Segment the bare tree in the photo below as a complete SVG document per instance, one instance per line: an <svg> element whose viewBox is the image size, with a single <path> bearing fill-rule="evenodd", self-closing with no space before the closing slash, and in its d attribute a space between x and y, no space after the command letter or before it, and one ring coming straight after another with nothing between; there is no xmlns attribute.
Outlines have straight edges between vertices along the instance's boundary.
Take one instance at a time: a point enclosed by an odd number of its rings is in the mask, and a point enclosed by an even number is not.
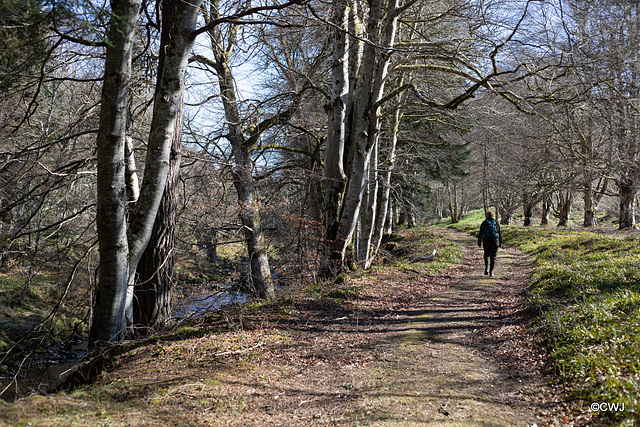
<svg viewBox="0 0 640 427"><path fill-rule="evenodd" d="M266 117L257 115L245 114L242 110L234 76L232 59L234 51L238 46L239 40L240 25L230 18L223 26L215 23L227 20L222 17L219 3L212 0L204 10L205 14L205 28L209 37L212 59L200 55L194 58L214 73L220 90L227 130L225 137L230 143L233 161L232 172L234 186L238 195L239 215L246 240L250 269L250 282L257 295L262 298L270 298L274 296L274 290L267 252L267 247L260 217L260 206L256 194L254 179L254 150L259 143L263 135L275 127L283 125L291 118L298 107L304 88L294 95L289 105ZM273 9L269 7L260 7L254 8L241 6L233 14L238 17L249 16L262 10ZM297 3L293 1L273 8L283 9Z"/></svg>
<svg viewBox="0 0 640 427"><path fill-rule="evenodd" d="M98 137L98 212L96 221L98 232L100 256L100 276L90 334L90 345L95 346L102 342L116 341L123 338L126 324L125 314L132 303L133 289L136 267L151 236L153 225L167 179L171 147L184 89L185 72L189 53L195 37L194 33L201 0L195 0L181 4L176 19L174 35L168 47L161 79L156 94L142 187L128 228L126 217L126 187L125 172L126 118L130 76L133 40L140 3L135 0L114 0L112 4L112 20L110 26L105 66L105 78L102 94L100 122Z"/></svg>
<svg viewBox="0 0 640 427"><path fill-rule="evenodd" d="M640 170L637 166L640 152L635 136L639 116L637 102L640 86L640 80L635 53L638 42L638 31L640 20L640 7L637 3L608 0L595 5L586 2L566 1L566 39L565 46L570 52L570 62L581 93L588 101L583 108L583 115L592 123L602 123L601 127L595 128L586 123L581 125L587 132L580 132L576 145L583 156L590 154L595 142L602 140L608 141L608 153L600 158L607 161L606 170L598 171L592 182L599 181L602 188L595 193L586 185L585 202L589 211L593 211L596 194L603 194L607 183L606 177L611 177L617 188L620 206L619 228L632 227L635 223L634 200L640 186ZM594 223L590 218L585 218L585 224ZM595 169L589 168L592 176Z"/></svg>
<svg viewBox="0 0 640 427"><path fill-rule="evenodd" d="M327 195L328 204L341 206L337 224L327 224L327 231L333 234L327 235L326 242L325 259L322 267L322 275L331 276L340 270L349 244L357 225L370 166L371 155L378 142L381 101L383 97L391 56L391 49L394 45L398 20L403 10L395 0L389 2L375 1L369 5L367 16L366 37L372 42L365 44L359 69L369 71L360 75L351 92L344 76L344 38L334 34L335 41L334 60L343 65L334 68L334 75L343 77L334 78L334 86L332 106L340 110L331 117L339 122L332 126L338 131L330 138L343 137L341 141L331 142L331 147L336 146L336 156L325 160L339 164L328 168L332 176L327 176L327 180L336 181L342 168L348 178L343 197L333 189ZM345 104L343 97L348 92L354 101L350 119L350 140L346 134L346 123L342 124L346 118L341 110ZM337 3L334 15L340 22L344 22L345 13L341 11L343 6ZM382 46L388 50L382 51L377 46ZM344 152L344 158L339 157L340 152ZM337 204L334 199L343 200ZM327 219L333 220L333 215Z"/></svg>

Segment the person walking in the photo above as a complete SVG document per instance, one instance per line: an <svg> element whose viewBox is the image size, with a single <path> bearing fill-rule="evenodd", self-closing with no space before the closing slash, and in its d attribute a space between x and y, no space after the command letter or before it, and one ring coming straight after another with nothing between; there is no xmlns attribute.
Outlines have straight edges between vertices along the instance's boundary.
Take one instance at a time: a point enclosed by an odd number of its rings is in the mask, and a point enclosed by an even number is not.
<svg viewBox="0 0 640 427"><path fill-rule="evenodd" d="M483 247L484 251L484 258L485 270L483 274L493 276L493 272L498 248L502 248L502 243L503 243L501 231L498 222L494 219L494 215L492 211L487 211L486 218L481 224L478 239L478 247Z"/></svg>

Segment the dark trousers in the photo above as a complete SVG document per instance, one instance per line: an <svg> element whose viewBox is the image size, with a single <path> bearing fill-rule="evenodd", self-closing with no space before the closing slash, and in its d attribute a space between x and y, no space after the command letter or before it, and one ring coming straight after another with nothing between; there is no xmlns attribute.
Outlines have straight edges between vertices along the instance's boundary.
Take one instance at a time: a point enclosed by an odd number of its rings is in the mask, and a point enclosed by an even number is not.
<svg viewBox="0 0 640 427"><path fill-rule="evenodd" d="M495 264L495 260L496 258L499 245L499 239L494 240L490 239L483 239L484 259L485 267L485 271L492 272L494 268Z"/></svg>

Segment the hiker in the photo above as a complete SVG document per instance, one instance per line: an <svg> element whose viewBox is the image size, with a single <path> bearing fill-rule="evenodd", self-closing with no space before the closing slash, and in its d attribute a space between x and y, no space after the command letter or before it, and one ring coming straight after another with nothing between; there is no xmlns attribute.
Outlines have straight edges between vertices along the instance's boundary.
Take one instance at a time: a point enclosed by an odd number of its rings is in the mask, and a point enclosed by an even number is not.
<svg viewBox="0 0 640 427"><path fill-rule="evenodd" d="M483 247L484 251L485 275L494 276L493 271L495 263L498 247L502 248L502 237L500 227L498 223L494 218L494 215L492 211L487 211L486 216L486 220L481 223L478 239L478 247Z"/></svg>

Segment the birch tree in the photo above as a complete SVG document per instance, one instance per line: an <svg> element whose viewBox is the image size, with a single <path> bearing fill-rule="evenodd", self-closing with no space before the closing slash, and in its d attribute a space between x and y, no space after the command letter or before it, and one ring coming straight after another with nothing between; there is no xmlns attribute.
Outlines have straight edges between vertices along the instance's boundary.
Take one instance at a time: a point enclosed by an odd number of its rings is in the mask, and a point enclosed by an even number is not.
<svg viewBox="0 0 640 427"><path fill-rule="evenodd" d="M378 189L378 202L375 211L371 235L371 239L367 246L369 250L366 255L364 268L369 268L379 250L381 244L387 221L391 203L391 179L396 160L396 150L398 139L399 128L402 117L401 108L396 108L392 116L391 122L386 140L386 146L384 152L384 159L380 164L380 185Z"/></svg>
<svg viewBox="0 0 640 427"><path fill-rule="evenodd" d="M267 299L274 297L274 289L267 252L267 246L261 223L259 202L257 198L253 175L255 167L253 156L255 147L259 144L262 135L275 127L287 123L297 108L300 101L301 93L296 94L289 105L266 117L252 116L247 117L241 107L241 101L236 90L236 82L233 71L233 54L238 47L241 28L237 22L240 18L271 9L283 9L300 2L293 0L287 3L271 6L253 6L249 3L244 5L234 12L235 19L221 17L221 4L217 1L208 1L208 7L203 9L205 16L205 25L203 29L209 37L212 59L199 55L193 59L208 67L217 80L225 118L226 138L230 144L233 162L232 169L233 182L238 198L239 216L246 241L250 270L250 283L258 297Z"/></svg>
<svg viewBox="0 0 640 427"><path fill-rule="evenodd" d="M440 112L457 109L480 89L490 90L515 102L519 98L507 88L508 79L520 79L518 67L500 56L505 47L515 37L528 14L530 1L523 3L521 11L511 23L498 23L487 17L501 12L501 4L462 1L448 2L426 2L408 1L403 3L392 1L371 1L363 14L366 25L360 37L364 41L362 55L358 56L360 73L354 79L344 71L344 40L337 33L356 26L349 24L350 3L333 2L332 29L334 36L333 88L327 145L326 172L328 210L326 220L325 257L320 273L329 277L341 268L358 221L362 220L364 235L359 253L370 263L368 252L376 246L371 244L371 231L384 225L372 223L369 217L377 210L378 197L367 197L369 214L361 214L367 179L376 179L376 166L370 161L381 136L381 108L403 91L410 90L424 107ZM399 87L386 90L388 77L415 71L424 84L423 89L412 77ZM396 45L397 30L400 21L410 36ZM344 172L346 184L341 194L342 177L340 171ZM501 39L496 41L494 29L499 27ZM344 125L344 144L337 143L343 132L340 127ZM345 113L340 109L346 93ZM340 150L344 150L344 158L335 155ZM509 33L504 31L504 25L512 27ZM375 183L369 182L371 189L375 189ZM474 25L461 24L472 20ZM348 109L351 101L354 109ZM349 56L345 62L352 63Z"/></svg>
<svg viewBox="0 0 640 427"><path fill-rule="evenodd" d="M320 270L326 275L330 275L333 268L333 263L341 262L341 257L332 249L332 243L336 240L341 200L344 190L346 178L344 167L344 155L346 135L347 113L347 108L349 93L349 64L347 28L348 8L345 0L332 0L331 17L333 26L331 28L331 44L333 52L333 60L331 66L332 87L331 98L327 106L328 114L328 126L325 147L325 167L324 171L325 187L325 236L324 253L321 262Z"/></svg>
<svg viewBox="0 0 640 427"><path fill-rule="evenodd" d="M369 170L371 155L379 137L380 102L383 97L391 54L395 39L398 19L403 10L398 7L398 0L373 0L368 7L365 34L369 42L365 43L360 64L358 78L351 90L347 79L348 61L345 55L347 38L337 33L344 29L348 13L344 5L338 1L333 4L333 16L338 27L334 33L334 43L333 88L331 104L332 109L329 128L331 133L328 139L326 161L325 177L330 186L326 193L327 203L331 208L327 215L327 237L325 241L325 260L321 266L323 275L330 276L336 273L341 267L358 221ZM346 110L350 100L345 100L346 94L353 97L353 111ZM349 178L342 194L341 187L343 181L342 172ZM334 206L340 206L337 221L334 212Z"/></svg>

